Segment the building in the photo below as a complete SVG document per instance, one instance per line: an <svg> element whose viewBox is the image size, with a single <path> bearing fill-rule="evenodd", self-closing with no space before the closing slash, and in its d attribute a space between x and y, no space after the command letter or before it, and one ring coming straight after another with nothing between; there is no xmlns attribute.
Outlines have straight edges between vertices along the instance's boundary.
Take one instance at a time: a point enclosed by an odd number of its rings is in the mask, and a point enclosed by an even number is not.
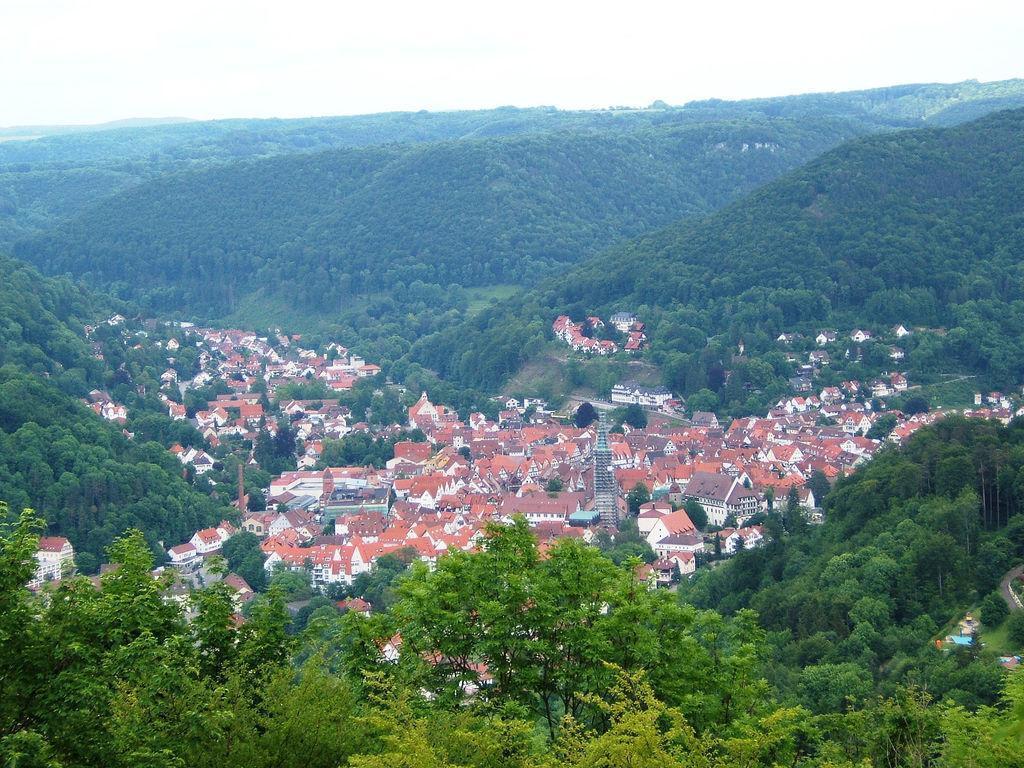
<svg viewBox="0 0 1024 768"><path fill-rule="evenodd" d="M705 472L695 472L689 482L684 493L686 499L697 501L705 510L710 525L719 526L725 525L727 517L732 515L740 525L758 512L760 501L758 495L752 490L747 488L737 479L727 475Z"/></svg>
<svg viewBox="0 0 1024 768"><path fill-rule="evenodd" d="M599 417L597 442L593 452L595 503L595 508L600 518L601 523L617 529L619 522L619 513L617 485L612 469L612 454L608 443L607 428L603 419Z"/></svg>
<svg viewBox="0 0 1024 768"><path fill-rule="evenodd" d="M197 549L192 543L183 543L170 548L168 551L169 561L170 565L184 572L192 572L203 561Z"/></svg>
<svg viewBox="0 0 1024 768"><path fill-rule="evenodd" d="M624 333L628 332L633 325L637 322L638 318L634 313L628 312L616 312L610 316L609 321L617 330Z"/></svg>
<svg viewBox="0 0 1024 768"><path fill-rule="evenodd" d="M620 383L612 387L611 394L611 402L621 404L635 404L643 407L662 408L672 397L671 391L663 387L650 388L631 383Z"/></svg>
<svg viewBox="0 0 1024 768"><path fill-rule="evenodd" d="M60 580L65 573L74 569L74 549L70 542L65 537L40 537L36 554L37 568L33 578L27 585L31 588L39 588L44 582Z"/></svg>

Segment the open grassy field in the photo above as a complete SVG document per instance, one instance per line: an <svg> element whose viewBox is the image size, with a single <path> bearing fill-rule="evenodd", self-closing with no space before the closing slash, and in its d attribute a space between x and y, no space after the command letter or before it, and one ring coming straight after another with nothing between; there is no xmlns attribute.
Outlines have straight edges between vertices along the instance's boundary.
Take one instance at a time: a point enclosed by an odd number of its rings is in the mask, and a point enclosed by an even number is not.
<svg viewBox="0 0 1024 768"><path fill-rule="evenodd" d="M466 293L468 298L467 313L472 314L480 312L490 304L510 297L522 290L521 286L514 284L497 284L493 285L467 288Z"/></svg>

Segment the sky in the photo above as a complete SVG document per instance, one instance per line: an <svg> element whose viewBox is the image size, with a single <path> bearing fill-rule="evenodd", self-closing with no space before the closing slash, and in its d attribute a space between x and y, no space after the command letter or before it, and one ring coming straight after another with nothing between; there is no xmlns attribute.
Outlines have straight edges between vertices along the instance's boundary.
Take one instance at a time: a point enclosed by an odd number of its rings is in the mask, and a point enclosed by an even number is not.
<svg viewBox="0 0 1024 768"><path fill-rule="evenodd" d="M600 0L497 0L412 2L336 0L332 2L239 0L131 0L0 0L0 126L93 123L136 117L288 117L355 114L399 110L435 110L546 105L568 108L647 105L658 98L674 105L705 98L732 99L820 91L838 91L914 82L947 82L1024 77L1024 1L987 1L787 2Z"/></svg>

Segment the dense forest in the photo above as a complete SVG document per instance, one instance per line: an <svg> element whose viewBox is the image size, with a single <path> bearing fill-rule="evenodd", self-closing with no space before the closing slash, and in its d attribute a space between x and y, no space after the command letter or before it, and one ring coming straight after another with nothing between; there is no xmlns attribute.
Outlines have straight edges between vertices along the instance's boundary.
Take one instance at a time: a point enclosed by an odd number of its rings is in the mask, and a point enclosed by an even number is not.
<svg viewBox="0 0 1024 768"><path fill-rule="evenodd" d="M100 312L107 308L105 300L89 293L67 279L45 278L23 263L0 256L0 346L0 366L16 365L30 371L52 377L68 391L82 396L87 390L87 386L99 381L103 365L94 359L84 337L83 328L86 323L95 322Z"/></svg>
<svg viewBox="0 0 1024 768"><path fill-rule="evenodd" d="M651 345L650 360L661 365L668 385L686 395L707 387L721 394L726 382L721 373L742 339L748 357L769 355L780 332L800 332L811 338L822 328L886 330L896 323L933 329L908 341L907 366L918 372L964 371L983 374L993 387L1013 387L1024 378L1024 271L1024 225L1017 202L1024 194L1024 110L999 112L963 126L876 135L855 140L703 220L684 222L611 249L559 277L416 344L411 357L459 383L480 388L496 387L550 339L549 324L557 314L586 315L630 308L647 321Z"/></svg>
<svg viewBox="0 0 1024 768"><path fill-rule="evenodd" d="M0 245L73 219L55 235L25 245L23 253L49 271L79 274L159 308L171 306L205 314L229 312L256 284L308 313L355 320L347 311L361 309L352 297L424 286L481 285L535 278L614 241L691 214L706 212L853 135L936 122L953 109L964 119L994 104L1024 99L1024 82L1009 81L985 84L923 85L734 102L706 101L681 106L571 112L545 108L446 113L408 113L282 121L237 120L121 128L0 143ZM152 285L143 293L127 276L143 266ZM282 154L276 162L240 162ZM316 153L342 147L364 151Z"/></svg>
<svg viewBox="0 0 1024 768"><path fill-rule="evenodd" d="M754 609L775 647L771 677L776 686L816 712L857 705L879 690L890 694L900 685L914 684L926 688L934 697L951 699L969 707L995 702L1002 673L993 658L1002 648L937 651L932 643L973 605L982 604L983 641L1006 620L1005 599L997 594L1001 577L1024 556L1024 423L1009 425L950 417L915 435L903 449L887 448L856 473L840 480L825 500L825 524L814 527L785 520L781 506L766 516L771 542L762 549L743 551L719 568L704 571L682 591L683 599L728 613ZM989 596L997 608L989 616L984 599Z"/></svg>
<svg viewBox="0 0 1024 768"><path fill-rule="evenodd" d="M909 766L1009 768L1020 764L1024 678L1018 673L997 682L1004 693L996 706L972 710L912 685L822 714L777 699L765 674L770 644L750 611L731 618L680 604L667 591L652 592L633 576L633 562L620 567L580 541L564 540L542 554L525 523L490 529L480 551L446 556L433 573L418 565L398 581L391 611L369 618L322 604L295 633L279 584L255 600L239 627L230 589L220 582L193 594L194 619L186 624L179 603L163 599L170 578L153 579L152 558L139 533L130 533L110 546L110 558L120 566L99 580L65 579L43 600L21 587L34 568L36 522L28 511L0 532L0 685L0 760L16 766L119 766L433 768L661 768L745 766Z"/></svg>
<svg viewBox="0 0 1024 768"><path fill-rule="evenodd" d="M91 283L157 311L229 314L243 298L260 288L297 309L327 321L368 294L388 295L398 302L430 290L443 294L446 285L479 286L532 280L593 253L610 243L689 215L708 212L853 135L848 125L832 121L801 123L773 120L602 134L552 133L536 136L348 150L233 164L202 172L166 176L103 201L51 235L18 244L15 254L50 272L82 275Z"/></svg>
<svg viewBox="0 0 1024 768"><path fill-rule="evenodd" d="M155 552L188 539L197 530L231 515L229 508L194 489L182 477L181 464L160 443L129 440L114 424L106 422L46 381L10 366L0 368L0 498L17 508L32 507L45 519L48 534L66 536L74 545L80 567L89 572L96 570L110 541L132 528L142 529Z"/></svg>
<svg viewBox="0 0 1024 768"><path fill-rule="evenodd" d="M142 529L155 552L186 539L198 528L223 519L231 510L196 490L181 477L181 464L158 443L146 441L146 427L155 417L140 419L140 440L129 440L118 427L101 419L77 400L92 388L122 381L122 388L133 392L127 370L112 371L93 356L82 329L110 308L102 298L85 292L64 279L44 278L29 267L9 259L0 259L4 279L0 283L0 499L19 509L32 506L45 521L47 534L67 536L77 551L81 568L89 573L97 569L107 545L130 528Z"/></svg>

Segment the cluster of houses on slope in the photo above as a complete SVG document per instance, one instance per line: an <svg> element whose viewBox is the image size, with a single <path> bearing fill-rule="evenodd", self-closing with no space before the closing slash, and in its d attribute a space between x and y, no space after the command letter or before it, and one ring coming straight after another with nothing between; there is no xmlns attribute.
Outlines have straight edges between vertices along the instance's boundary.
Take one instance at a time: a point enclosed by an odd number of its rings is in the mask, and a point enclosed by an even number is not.
<svg viewBox="0 0 1024 768"><path fill-rule="evenodd" d="M188 541L171 547L167 552L169 564L184 572L189 573L194 571L201 565L205 558L221 554L223 543L233 536L237 531L236 527L226 520L220 522L217 526L203 529L196 531Z"/></svg>
<svg viewBox="0 0 1024 768"><path fill-rule="evenodd" d="M802 362L795 351L787 351L786 360L798 366L797 374L789 380L791 388L799 394L810 392L813 388L813 379L832 363L833 357L824 347L830 347L845 339L850 343L842 352L844 359L859 361L863 359L863 344L876 339L871 331L861 329L855 329L842 338L836 330L822 330L813 339L818 348L806 353L806 360ZM866 385L872 397L888 397L907 390L906 374L886 372ZM776 340L785 347L796 345L805 339L800 333L781 333ZM897 364L905 359L905 351L900 347L891 344L888 349L888 358ZM913 333L901 324L892 329L886 338L900 340Z"/></svg>
<svg viewBox="0 0 1024 768"><path fill-rule="evenodd" d="M231 329L197 328L182 324L182 343L173 338L166 343L166 350L173 353L184 343L193 344L199 351L199 371L184 386L194 388L202 387L216 380L223 381L236 392L250 392L260 380L266 385L267 394L272 397L280 386L292 383L306 383L312 380L321 381L329 390L342 391L350 390L358 379L379 375L380 367L365 360L337 343L329 343L322 352L301 346L301 336L278 334L272 338L259 336L253 332ZM162 377L164 385L180 384L175 369L169 368ZM168 362L173 365L173 356Z"/></svg>
<svg viewBox="0 0 1024 768"><path fill-rule="evenodd" d="M332 342L320 352L302 347L300 336L261 337L251 332L193 327L183 323L178 329L182 342L175 338L159 342L168 352L175 353L186 343L198 348L198 373L184 380L172 366L161 375L162 389L159 395L171 419L191 422L214 449L229 437L253 442L261 429L273 437L279 429L278 419L265 406L283 385L316 381L337 392L349 391L358 380L379 375L380 368ZM354 431L369 431L365 423L351 423L351 413L336 399L325 398L318 400L291 400L280 403L283 416L305 446L305 454L299 459L299 467L313 467L319 462L325 439L338 439ZM191 414L180 401L179 393L204 387L216 381L224 384L232 391L217 396ZM213 466L214 459L203 450L174 446L173 451L182 463L193 467L197 474L203 474ZM168 364L173 366L176 358L168 356Z"/></svg>
<svg viewBox="0 0 1024 768"><path fill-rule="evenodd" d="M114 402L109 393L99 390L94 389L89 394L88 399L84 401L87 407L102 418L120 425L124 425L127 421L127 409L125 405Z"/></svg>
<svg viewBox="0 0 1024 768"><path fill-rule="evenodd" d="M813 340L818 347L824 347L838 342L842 336L835 330L820 330ZM868 330L857 328L849 332L845 337L855 344L862 344L875 339L874 334ZM798 333L781 333L777 338L778 342L788 345L794 344L804 337ZM901 339L911 335L912 331L900 324L890 329L889 334L892 338Z"/></svg>
<svg viewBox="0 0 1024 768"><path fill-rule="evenodd" d="M160 375L159 398L171 420L191 422L203 436L209 447L217 448L227 437L253 441L261 428L274 437L278 429L278 419L267 411L267 405L284 385L317 382L330 391L343 392L351 389L358 380L379 376L381 369L333 341L319 350L305 348L299 335L287 336L279 332L263 337L251 331L197 327L189 323L163 323L147 319L140 330L126 324L125 318L116 314L102 325L120 328L120 343L128 350L155 352L168 366ZM318 401L285 401L284 415L307 448L299 466L311 467L318 463L325 439L339 438L353 431L368 430L368 424L351 423L351 415L336 399L326 398ZM126 406L113 401L109 394L95 389L85 402L97 415L123 425L128 417ZM186 392L214 384L223 385L229 392L220 394L196 411L191 411L182 403ZM215 462L208 452L176 446L174 452L183 464L193 467L197 475L206 473ZM103 347L95 326L84 327L97 358L103 359ZM141 383L136 387L140 395L148 394Z"/></svg>
<svg viewBox="0 0 1024 768"><path fill-rule="evenodd" d="M606 327L605 323L600 317L594 316L587 317L583 323L576 323L565 315L561 315L551 324L554 336L569 346L573 351L604 356L614 354L620 350L620 345L609 339L592 339L592 334ZM639 321L634 314L627 312L617 312L609 317L609 324L627 338L622 348L631 353L639 352L644 346L647 340L644 323Z"/></svg>

